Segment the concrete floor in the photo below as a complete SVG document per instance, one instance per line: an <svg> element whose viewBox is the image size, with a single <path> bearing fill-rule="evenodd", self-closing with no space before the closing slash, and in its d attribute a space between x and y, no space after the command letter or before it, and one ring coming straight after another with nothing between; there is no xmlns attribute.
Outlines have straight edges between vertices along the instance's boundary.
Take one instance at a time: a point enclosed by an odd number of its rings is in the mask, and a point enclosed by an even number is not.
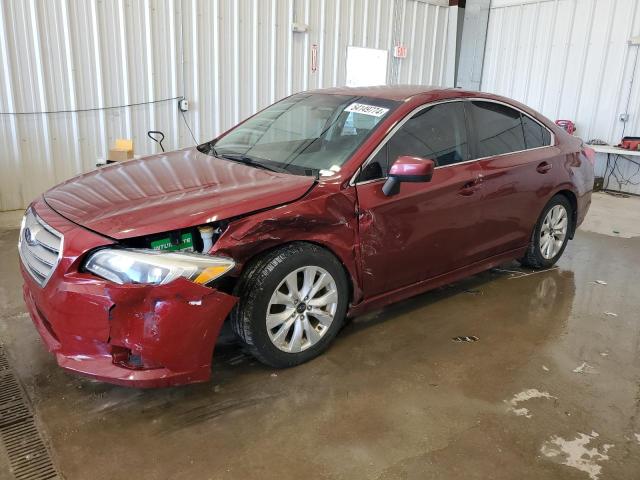
<svg viewBox="0 0 640 480"><path fill-rule="evenodd" d="M248 358L235 345L222 344L214 355L215 373L210 383L174 389L138 391L101 384L62 372L44 349L22 305L15 241L16 229L0 230L0 336L36 410L37 418L51 444L55 462L67 480L127 478L154 479L263 479L267 478L388 479L460 478L469 479L632 479L640 477L640 240L633 216L640 212L640 199L594 195L593 216L570 244L557 269L530 275L494 270L352 321L325 355L296 369L273 371ZM475 342L453 342L453 336L478 336ZM515 263L504 266L503 270L520 271Z"/></svg>

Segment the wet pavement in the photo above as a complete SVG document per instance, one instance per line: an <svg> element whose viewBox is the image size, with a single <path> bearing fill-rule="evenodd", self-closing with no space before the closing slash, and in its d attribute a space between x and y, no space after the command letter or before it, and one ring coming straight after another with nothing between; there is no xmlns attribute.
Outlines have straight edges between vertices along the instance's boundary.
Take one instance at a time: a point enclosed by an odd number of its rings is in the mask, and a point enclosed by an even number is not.
<svg viewBox="0 0 640 480"><path fill-rule="evenodd" d="M67 480L127 478L154 479L262 479L266 478L387 479L459 478L472 479L640 479L640 239L580 230L556 269L531 274L512 263L349 322L325 356L290 370L271 370L252 360L226 338L215 351L213 380L206 384L161 390L139 391L103 384L62 372L45 349L23 307L15 244L17 229L0 230L0 338L30 398L43 433L51 445L54 461ZM0 478L10 478L0 448Z"/></svg>

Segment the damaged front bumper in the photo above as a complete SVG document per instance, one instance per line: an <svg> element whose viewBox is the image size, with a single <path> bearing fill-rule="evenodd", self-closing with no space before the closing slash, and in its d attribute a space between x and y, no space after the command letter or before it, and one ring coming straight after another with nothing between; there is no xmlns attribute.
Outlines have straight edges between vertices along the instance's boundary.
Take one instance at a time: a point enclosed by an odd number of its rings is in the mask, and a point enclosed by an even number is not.
<svg viewBox="0 0 640 480"><path fill-rule="evenodd" d="M45 221L64 234L65 246L63 257L43 289L22 266L24 299L34 324L50 351L55 353L57 362L62 368L106 382L133 387L162 387L207 381L210 377L213 352L221 327L237 300L234 296L179 278L165 285L118 285L79 271L80 255L98 243L109 244L110 240L98 236L70 223L41 203L35 205L37 212Z"/></svg>

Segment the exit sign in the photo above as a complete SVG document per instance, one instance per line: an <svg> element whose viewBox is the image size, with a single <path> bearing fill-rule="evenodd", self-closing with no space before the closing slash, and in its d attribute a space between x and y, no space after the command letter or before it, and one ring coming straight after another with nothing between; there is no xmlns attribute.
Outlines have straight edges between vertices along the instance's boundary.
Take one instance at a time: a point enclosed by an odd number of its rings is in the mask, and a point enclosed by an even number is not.
<svg viewBox="0 0 640 480"><path fill-rule="evenodd" d="M393 56L396 58L406 58L407 56L407 47L404 45L396 45L395 47L394 45Z"/></svg>

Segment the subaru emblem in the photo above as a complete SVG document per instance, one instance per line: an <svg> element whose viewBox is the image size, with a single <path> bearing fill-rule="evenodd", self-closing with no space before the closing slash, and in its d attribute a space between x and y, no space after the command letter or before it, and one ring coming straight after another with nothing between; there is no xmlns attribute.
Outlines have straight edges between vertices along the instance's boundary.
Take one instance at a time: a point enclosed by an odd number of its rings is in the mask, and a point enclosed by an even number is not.
<svg viewBox="0 0 640 480"><path fill-rule="evenodd" d="M31 231L29 227L26 227L24 231L24 238L28 245L33 246L35 246L37 243L35 238L35 234Z"/></svg>

